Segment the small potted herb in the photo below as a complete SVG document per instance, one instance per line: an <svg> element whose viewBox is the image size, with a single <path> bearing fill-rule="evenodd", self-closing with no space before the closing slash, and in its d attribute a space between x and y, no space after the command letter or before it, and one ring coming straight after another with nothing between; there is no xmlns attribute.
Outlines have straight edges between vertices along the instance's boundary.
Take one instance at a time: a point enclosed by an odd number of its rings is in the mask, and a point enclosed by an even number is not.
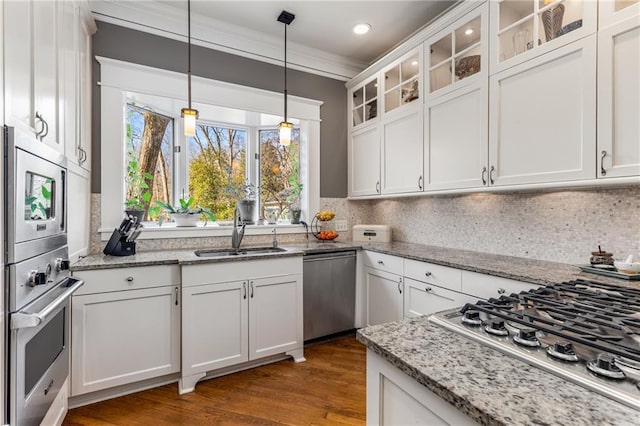
<svg viewBox="0 0 640 426"><path fill-rule="evenodd" d="M228 183L224 190L225 194L233 196L236 199L242 221L246 224L256 224L258 216L257 201L257 194L258 192L255 184L246 181L242 183L233 182L230 178Z"/></svg>
<svg viewBox="0 0 640 426"><path fill-rule="evenodd" d="M208 209L198 206L193 206L194 198L190 197L186 200L182 198L179 200L180 206L174 206L160 201L156 201L157 205L163 208L166 212L170 214L178 227L193 227L197 225L197 223L201 216L205 216L208 221L215 221L215 214Z"/></svg>

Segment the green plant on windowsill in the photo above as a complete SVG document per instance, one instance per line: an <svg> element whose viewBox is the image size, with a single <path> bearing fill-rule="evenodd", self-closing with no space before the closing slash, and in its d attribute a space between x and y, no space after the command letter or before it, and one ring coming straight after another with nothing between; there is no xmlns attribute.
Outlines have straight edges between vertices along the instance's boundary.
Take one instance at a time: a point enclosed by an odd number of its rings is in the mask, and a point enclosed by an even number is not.
<svg viewBox="0 0 640 426"><path fill-rule="evenodd" d="M156 201L156 204L170 214L176 223L176 226L196 226L197 222L202 215L206 218L205 224L206 226L207 221L215 221L216 219L215 214L209 209L198 206L193 206L194 200L193 196L187 199L181 198L179 200L180 205L176 206L160 201Z"/></svg>
<svg viewBox="0 0 640 426"><path fill-rule="evenodd" d="M125 181L127 189L127 198L125 202L125 209L128 214L133 214L138 216L138 220L141 221L145 213L145 208L151 200L152 196L150 191L148 182L154 179L152 174L141 171L135 152L129 150Z"/></svg>

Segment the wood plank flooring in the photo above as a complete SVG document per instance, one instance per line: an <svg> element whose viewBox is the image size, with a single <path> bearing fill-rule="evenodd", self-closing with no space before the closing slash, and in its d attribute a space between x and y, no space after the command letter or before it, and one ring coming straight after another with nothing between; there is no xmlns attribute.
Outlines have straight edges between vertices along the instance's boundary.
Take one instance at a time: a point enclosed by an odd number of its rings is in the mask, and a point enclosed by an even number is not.
<svg viewBox="0 0 640 426"><path fill-rule="evenodd" d="M201 382L196 387L195 392L178 396L177 383L70 410L63 424L67 426L156 425L267 425L275 424L294 425L363 425L365 421L366 352L365 347L356 341L353 335L340 337L305 348L306 362L298 364L289 359L265 366Z"/></svg>

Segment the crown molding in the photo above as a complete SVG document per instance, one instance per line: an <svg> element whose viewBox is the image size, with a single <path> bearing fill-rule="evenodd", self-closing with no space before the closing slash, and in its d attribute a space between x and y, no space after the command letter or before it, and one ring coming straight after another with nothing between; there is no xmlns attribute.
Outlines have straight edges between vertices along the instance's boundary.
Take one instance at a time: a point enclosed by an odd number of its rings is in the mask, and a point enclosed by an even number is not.
<svg viewBox="0 0 640 426"><path fill-rule="evenodd" d="M242 27L199 15L191 15L192 32L191 43L195 45L280 66L283 66L283 43L282 39ZM90 7L95 19L101 21L184 42L187 42L187 12L181 13L179 9L157 2L140 2L113 0L90 1ZM288 41L287 67L301 71L347 82L370 64L339 56L335 54Z"/></svg>

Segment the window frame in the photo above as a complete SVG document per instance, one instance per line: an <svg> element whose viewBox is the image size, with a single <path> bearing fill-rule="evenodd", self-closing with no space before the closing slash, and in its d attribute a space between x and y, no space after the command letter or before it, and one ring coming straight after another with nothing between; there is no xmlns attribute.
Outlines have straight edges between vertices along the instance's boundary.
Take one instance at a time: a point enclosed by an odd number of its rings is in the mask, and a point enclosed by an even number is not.
<svg viewBox="0 0 640 426"><path fill-rule="evenodd" d="M122 143L124 139L124 107L128 93L164 97L176 103L172 110L178 111L184 106L187 90L186 75L179 73L102 57L95 57L100 64L101 110L101 140L105 142L101 144L101 194L103 200L121 200L123 193L122 177L124 165ZM301 134L301 165L306 174L304 178L306 202L304 209L303 220L311 220L309 216L319 208L320 107L323 102L290 95L288 101L289 116L298 121ZM268 91L194 76L192 81L194 104L199 103L276 116L280 116L284 107L281 93ZM146 239L221 236L231 235L231 226L212 226L192 228L178 228L166 226L158 228L146 228L139 238ZM118 203L101 202L99 230L102 240L107 240L122 219L123 206ZM270 234L273 227L284 228L278 232L305 232L301 225L280 224L266 226L260 225L248 226L246 235ZM181 119L174 122L174 137L180 138L183 133ZM257 138L257 131L250 131L249 139ZM253 173L258 174L257 166L254 162ZM256 142L248 145L259 149ZM110 143L106 141L117 141L120 143ZM255 152L248 152L254 157Z"/></svg>

